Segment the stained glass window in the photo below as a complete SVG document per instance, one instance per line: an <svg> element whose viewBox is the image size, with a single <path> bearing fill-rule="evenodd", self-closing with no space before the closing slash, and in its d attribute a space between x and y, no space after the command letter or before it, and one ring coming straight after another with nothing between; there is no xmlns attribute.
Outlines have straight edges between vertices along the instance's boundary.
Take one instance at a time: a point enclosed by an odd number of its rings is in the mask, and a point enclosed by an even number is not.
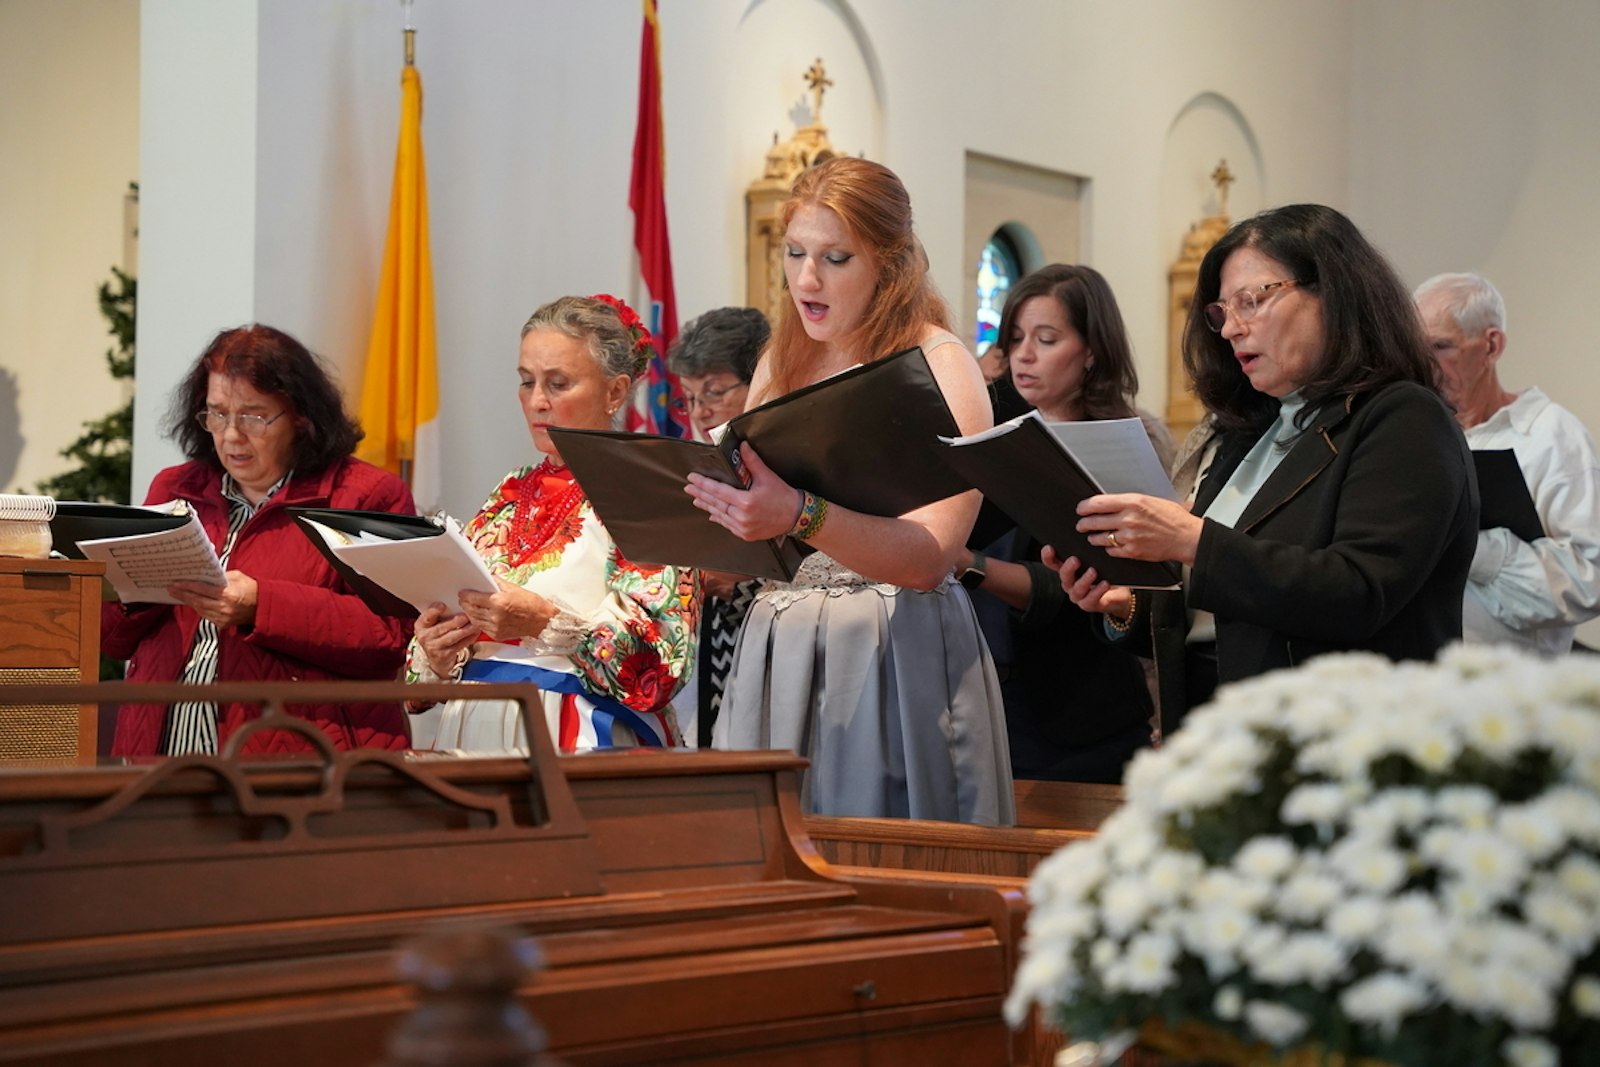
<svg viewBox="0 0 1600 1067"><path fill-rule="evenodd" d="M981 357L997 338L1001 314L1010 287L1020 276L1020 262L1015 246L1003 231L995 231L983 248L977 272L977 308L975 336L975 353Z"/></svg>

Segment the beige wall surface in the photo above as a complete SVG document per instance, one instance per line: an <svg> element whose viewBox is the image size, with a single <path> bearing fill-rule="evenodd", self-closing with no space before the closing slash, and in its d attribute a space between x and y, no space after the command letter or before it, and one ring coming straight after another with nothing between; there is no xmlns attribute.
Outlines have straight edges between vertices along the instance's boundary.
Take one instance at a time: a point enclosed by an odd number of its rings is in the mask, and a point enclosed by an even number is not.
<svg viewBox="0 0 1600 1067"><path fill-rule="evenodd" d="M124 267L124 194L138 176L139 6L127 0L0 0L0 490L27 489L69 465L58 453L81 434L83 421L100 418L125 402L124 386L110 378L104 355L113 342L98 308L97 287L111 278L111 266Z"/></svg>

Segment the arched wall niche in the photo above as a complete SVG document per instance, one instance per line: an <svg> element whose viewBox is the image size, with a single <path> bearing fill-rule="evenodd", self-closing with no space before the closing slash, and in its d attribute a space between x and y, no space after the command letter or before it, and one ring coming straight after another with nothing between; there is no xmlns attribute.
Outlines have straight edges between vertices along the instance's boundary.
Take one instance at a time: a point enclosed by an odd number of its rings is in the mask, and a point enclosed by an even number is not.
<svg viewBox="0 0 1600 1067"><path fill-rule="evenodd" d="M1217 93L1207 92L1195 96L1178 111L1167 130L1162 160L1160 222L1168 265L1167 341L1165 417L1172 432L1181 437L1202 415L1201 407L1189 392L1189 379L1182 366L1181 334L1193 293L1195 276L1201 256L1225 230L1228 222L1250 215L1268 205L1264 159L1250 122L1233 102ZM1220 165L1226 163L1226 177L1219 183Z"/></svg>
<svg viewBox="0 0 1600 1067"><path fill-rule="evenodd" d="M739 132L740 165L746 181L760 176L764 158L774 139L787 140L797 128L812 122L814 97L804 74L820 57L831 82L823 96L821 118L836 152L883 159L887 92L880 58L859 17L845 0L750 0L740 15L728 117Z"/></svg>

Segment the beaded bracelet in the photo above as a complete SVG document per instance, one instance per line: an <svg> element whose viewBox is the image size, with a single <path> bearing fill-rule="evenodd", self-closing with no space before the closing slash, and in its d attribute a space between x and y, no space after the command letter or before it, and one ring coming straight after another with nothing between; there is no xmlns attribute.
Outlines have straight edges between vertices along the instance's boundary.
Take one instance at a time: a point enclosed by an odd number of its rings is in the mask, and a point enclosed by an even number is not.
<svg viewBox="0 0 1600 1067"><path fill-rule="evenodd" d="M827 501L809 492L804 492L800 509L789 535L803 541L808 540L816 535L822 528L827 518Z"/></svg>
<svg viewBox="0 0 1600 1067"><path fill-rule="evenodd" d="M1129 613L1126 619L1120 619L1108 613L1105 616L1106 624L1114 631L1118 633L1127 633L1132 627L1133 620L1137 609L1137 594L1130 591Z"/></svg>

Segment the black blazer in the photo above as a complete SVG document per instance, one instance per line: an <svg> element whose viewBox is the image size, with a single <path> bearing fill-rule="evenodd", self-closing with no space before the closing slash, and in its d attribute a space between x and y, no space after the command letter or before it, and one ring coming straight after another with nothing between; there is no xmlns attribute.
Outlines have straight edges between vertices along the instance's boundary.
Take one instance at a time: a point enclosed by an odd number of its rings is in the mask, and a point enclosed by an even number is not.
<svg viewBox="0 0 1600 1067"><path fill-rule="evenodd" d="M1185 594L1188 606L1215 614L1219 682L1243 679L1332 651L1367 650L1396 659L1429 659L1461 635L1463 591L1476 545L1478 494L1470 452L1452 413L1435 393L1414 383L1396 383L1323 406L1246 508L1234 528L1206 520ZM1182 663L1182 628L1142 605L1157 598L1140 594L1138 636L1152 642L1163 675ZM1226 435L1196 499L1195 512L1204 512L1260 435ZM1169 700L1184 689L1162 678L1163 719L1175 719Z"/></svg>
<svg viewBox="0 0 1600 1067"><path fill-rule="evenodd" d="M1300 663L1322 652L1366 649L1396 659L1430 659L1461 634L1463 593L1477 538L1478 493L1470 451L1451 412L1435 393L1413 383L1395 383L1323 408L1248 505L1233 529L1206 521L1186 594L1189 606L1211 611L1217 618L1218 675L1225 682ZM1255 441L1240 437L1224 440L1197 497L1196 512L1203 512Z"/></svg>

